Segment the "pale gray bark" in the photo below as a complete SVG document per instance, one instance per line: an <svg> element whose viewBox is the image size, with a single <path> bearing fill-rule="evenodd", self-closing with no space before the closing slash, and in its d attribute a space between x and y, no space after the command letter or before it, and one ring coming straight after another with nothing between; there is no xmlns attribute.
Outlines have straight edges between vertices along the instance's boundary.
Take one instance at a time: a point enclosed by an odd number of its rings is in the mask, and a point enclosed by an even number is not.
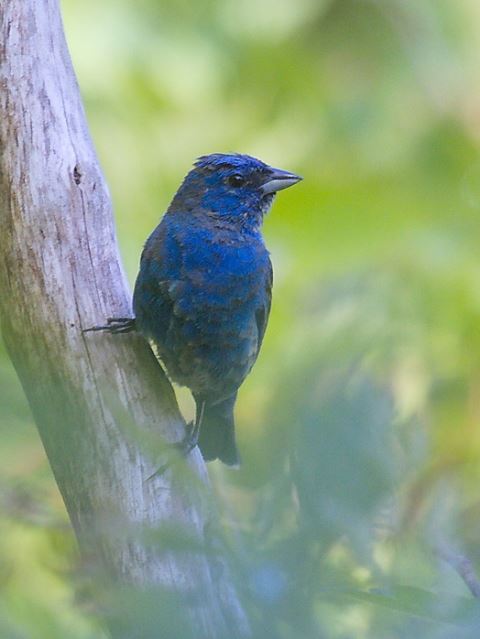
<svg viewBox="0 0 480 639"><path fill-rule="evenodd" d="M145 483L158 461L143 453L145 441L133 433L162 434L171 441L181 438L184 429L171 388L149 347L139 336L82 335L82 328L102 323L108 316L130 316L130 296L118 254L108 192L89 136L79 92L64 38L58 0L7 0L0 7L0 313L3 336L23 386L84 556L95 560L114 581L144 588L160 585L179 593L199 592L178 613L191 618L199 637L231 637L248 635L247 623L222 561L198 551L187 553L162 552L143 541L137 533L165 523L185 526L200 544L209 544L205 495L206 471L198 451L191 454L189 464L203 481L188 483L172 471Z"/></svg>

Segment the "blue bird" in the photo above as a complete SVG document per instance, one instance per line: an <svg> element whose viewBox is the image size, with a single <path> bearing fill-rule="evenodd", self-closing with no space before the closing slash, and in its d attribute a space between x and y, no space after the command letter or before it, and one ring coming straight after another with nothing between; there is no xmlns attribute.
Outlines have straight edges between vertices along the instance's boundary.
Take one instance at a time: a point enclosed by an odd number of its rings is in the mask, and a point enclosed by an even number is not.
<svg viewBox="0 0 480 639"><path fill-rule="evenodd" d="M277 192L298 182L302 178L290 172L274 168L248 155L234 154L212 154L199 158L180 186L163 218L147 240L142 255L133 298L134 318L110 319L108 326L90 328L120 333L136 330L154 344L171 380L190 389L196 403L196 419L185 439L180 445L185 454L198 444L205 461L219 459L229 465L238 465L239 457L235 441L233 409L239 388L257 359L267 325L271 305L272 267L261 233L262 222Z"/></svg>

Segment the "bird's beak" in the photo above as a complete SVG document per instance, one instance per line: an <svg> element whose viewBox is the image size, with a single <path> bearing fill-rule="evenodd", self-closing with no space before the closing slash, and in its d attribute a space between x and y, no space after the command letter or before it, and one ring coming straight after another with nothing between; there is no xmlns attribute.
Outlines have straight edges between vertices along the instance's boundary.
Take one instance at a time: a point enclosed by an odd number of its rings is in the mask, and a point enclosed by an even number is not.
<svg viewBox="0 0 480 639"><path fill-rule="evenodd" d="M267 180L261 187L263 194L267 194L276 193L277 191L285 189L301 181L303 178L293 173L280 169L272 168Z"/></svg>

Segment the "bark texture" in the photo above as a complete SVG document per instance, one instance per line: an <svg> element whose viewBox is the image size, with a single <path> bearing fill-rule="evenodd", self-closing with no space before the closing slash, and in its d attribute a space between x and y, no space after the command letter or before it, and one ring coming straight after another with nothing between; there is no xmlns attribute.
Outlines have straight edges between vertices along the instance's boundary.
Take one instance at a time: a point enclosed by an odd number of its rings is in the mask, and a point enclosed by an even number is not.
<svg viewBox="0 0 480 639"><path fill-rule="evenodd" d="M130 295L119 258L108 191L93 148L63 32L58 0L7 0L0 9L0 318L4 340L30 403L37 426L76 533L84 557L93 557L114 581L144 588L155 586L186 595L185 609L178 612L192 620L199 637L247 636L248 626L223 562L198 549L209 544L209 508L205 508L206 471L198 451L190 455L190 467L203 481L191 482L172 471L145 483L158 462L145 453L145 442L156 433L177 441L185 432L172 389L147 344L136 335L114 336L83 334L81 329L104 322L107 316L130 316ZM166 524L186 527L200 545L190 553L163 552L136 533Z"/></svg>

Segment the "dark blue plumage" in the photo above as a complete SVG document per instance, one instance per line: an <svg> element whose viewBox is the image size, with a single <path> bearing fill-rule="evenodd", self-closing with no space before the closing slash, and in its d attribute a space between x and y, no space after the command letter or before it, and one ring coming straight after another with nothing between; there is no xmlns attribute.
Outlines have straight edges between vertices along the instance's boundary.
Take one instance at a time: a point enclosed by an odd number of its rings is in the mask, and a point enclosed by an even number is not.
<svg viewBox="0 0 480 639"><path fill-rule="evenodd" d="M206 460L219 458L227 464L239 463L234 433L233 409L237 391L257 358L267 324L271 303L272 267L261 233L263 217L270 207L276 192L298 182L301 178L291 173L273 168L250 156L237 154L215 154L201 157L183 181L163 218L146 242L135 287L133 302L136 329L154 343L171 379L191 390L197 404L197 415L194 435Z"/></svg>

